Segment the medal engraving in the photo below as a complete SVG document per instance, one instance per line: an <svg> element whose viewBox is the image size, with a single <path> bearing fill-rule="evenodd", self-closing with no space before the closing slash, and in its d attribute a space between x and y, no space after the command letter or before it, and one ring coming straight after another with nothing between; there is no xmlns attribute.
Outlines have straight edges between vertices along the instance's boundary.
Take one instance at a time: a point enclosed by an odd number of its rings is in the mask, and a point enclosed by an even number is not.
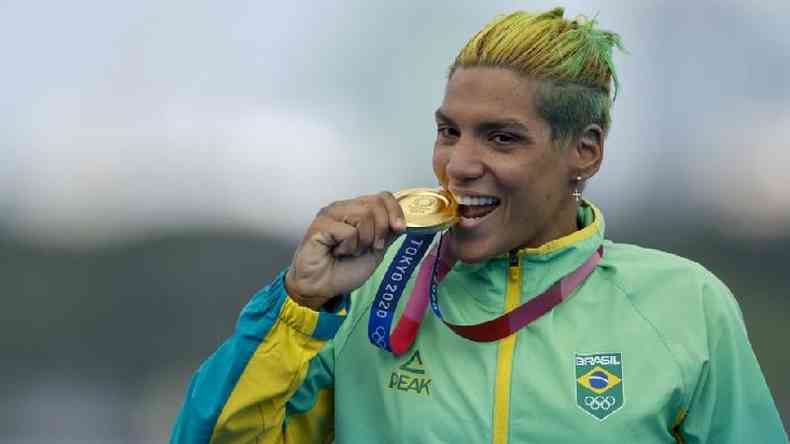
<svg viewBox="0 0 790 444"><path fill-rule="evenodd" d="M439 200L433 197L425 196L419 196L412 200L407 199L404 203L408 206L408 210L411 214L420 215L431 214L429 213L436 212L439 208L440 204Z"/></svg>
<svg viewBox="0 0 790 444"><path fill-rule="evenodd" d="M458 220L458 204L450 193L443 189L417 188L400 191L394 194L404 212L408 232L436 232L444 230L455 224Z"/></svg>

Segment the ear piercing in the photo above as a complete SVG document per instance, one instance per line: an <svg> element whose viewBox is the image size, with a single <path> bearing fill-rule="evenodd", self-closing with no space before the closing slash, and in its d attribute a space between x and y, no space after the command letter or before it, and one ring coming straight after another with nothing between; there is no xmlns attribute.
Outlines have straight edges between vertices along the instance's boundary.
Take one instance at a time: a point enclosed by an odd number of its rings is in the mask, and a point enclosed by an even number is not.
<svg viewBox="0 0 790 444"><path fill-rule="evenodd" d="M580 190L580 185L582 180L582 176L576 176L575 181L576 179L576 184L573 193L571 193L571 196L575 198L576 202L580 202L581 200L582 194Z"/></svg>

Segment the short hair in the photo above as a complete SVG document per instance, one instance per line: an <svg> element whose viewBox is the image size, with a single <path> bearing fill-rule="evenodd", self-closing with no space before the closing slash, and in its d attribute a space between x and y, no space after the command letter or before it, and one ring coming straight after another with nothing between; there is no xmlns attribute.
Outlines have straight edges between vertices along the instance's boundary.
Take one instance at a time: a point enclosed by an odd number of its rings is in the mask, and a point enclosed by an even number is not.
<svg viewBox="0 0 790 444"><path fill-rule="evenodd" d="M540 116L546 120L551 128L553 141L564 143L580 136L587 124L596 123L607 133L611 123L610 109L619 89L619 83L612 57L613 47L623 50L620 36L612 32L597 29L595 20L580 16L570 20L563 18L564 8L556 8L547 12L536 14L520 11L497 17L485 26L463 47L450 67L449 78L459 68L480 66L506 68L530 78L539 80L535 106Z"/></svg>

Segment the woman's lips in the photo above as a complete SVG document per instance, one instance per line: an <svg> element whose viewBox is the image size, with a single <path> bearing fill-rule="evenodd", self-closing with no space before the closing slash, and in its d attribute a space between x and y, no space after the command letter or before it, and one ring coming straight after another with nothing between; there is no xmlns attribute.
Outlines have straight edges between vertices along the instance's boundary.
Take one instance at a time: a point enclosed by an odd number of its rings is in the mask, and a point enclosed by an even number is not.
<svg viewBox="0 0 790 444"><path fill-rule="evenodd" d="M496 211L498 205L486 205L472 206L460 205L459 210L460 220L458 224L460 228L468 229L476 227L483 223L486 220Z"/></svg>
<svg viewBox="0 0 790 444"><path fill-rule="evenodd" d="M479 194L469 194L461 192L459 193L454 192L453 194L458 204L458 213L460 217L459 228L472 228L479 225L492 213L493 213L500 204L500 199L494 196L490 196Z"/></svg>
<svg viewBox="0 0 790 444"><path fill-rule="evenodd" d="M491 204L489 205L459 205L459 213L461 217L468 218L479 218L484 216L493 211L499 204Z"/></svg>

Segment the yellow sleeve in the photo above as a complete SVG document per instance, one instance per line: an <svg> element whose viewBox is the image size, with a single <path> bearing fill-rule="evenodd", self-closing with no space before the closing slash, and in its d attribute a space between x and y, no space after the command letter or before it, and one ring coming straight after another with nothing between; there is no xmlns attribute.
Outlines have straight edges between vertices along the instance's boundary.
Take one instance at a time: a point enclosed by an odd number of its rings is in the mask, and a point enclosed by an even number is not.
<svg viewBox="0 0 790 444"><path fill-rule="evenodd" d="M242 312L233 335L203 364L192 378L184 404L174 427L170 443L272 443L327 442L332 440L333 370L333 356L331 340L345 316L324 311L316 312L293 302L285 293L282 272L272 284L257 293Z"/></svg>

